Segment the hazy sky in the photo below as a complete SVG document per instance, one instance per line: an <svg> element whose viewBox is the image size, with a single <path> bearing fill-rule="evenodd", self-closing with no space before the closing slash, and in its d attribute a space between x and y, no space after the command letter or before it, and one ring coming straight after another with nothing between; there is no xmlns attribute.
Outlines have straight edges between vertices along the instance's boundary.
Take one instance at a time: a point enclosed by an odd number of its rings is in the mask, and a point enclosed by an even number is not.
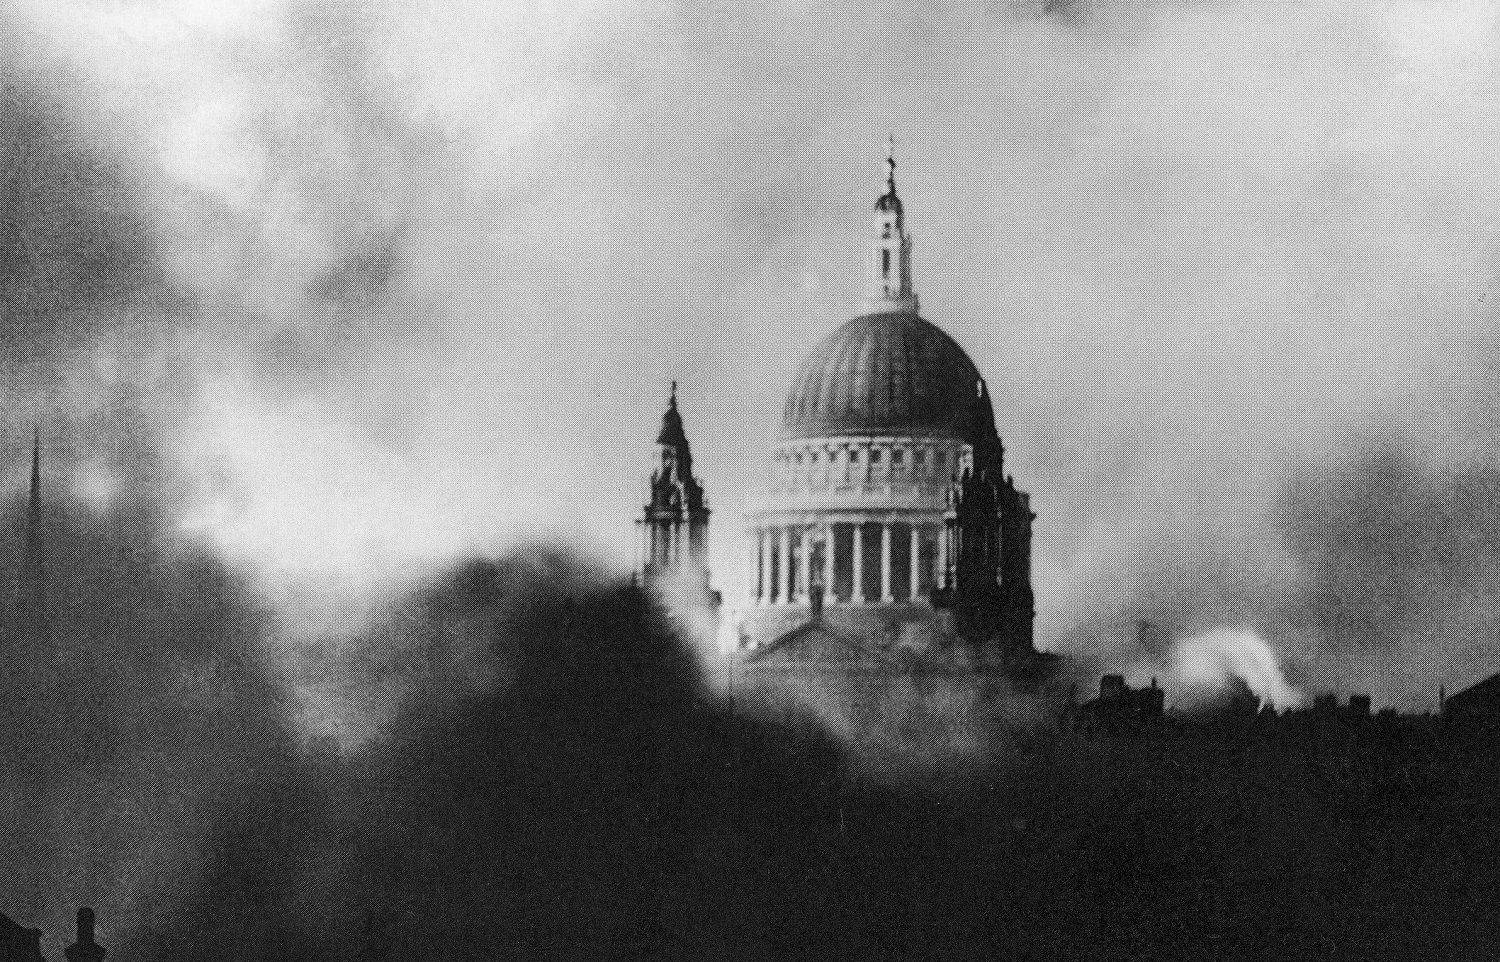
<svg viewBox="0 0 1500 962"><path fill-rule="evenodd" d="M1470 544L1458 583L1447 555L1429 552L1419 577L1366 518L1371 503L1425 531L1492 517L1464 484L1494 468L1495 368L1489 342L1500 241L1497 7L1467 2L1076 3L1050 13L1025 4L697 3L296 2L276 0L7 0L6 74L125 185L124 206L143 223L181 334L183 379L159 408L166 450L181 479L181 530L279 583L311 574L355 579L541 535L589 543L627 565L668 381L674 379L715 515L711 531L718 580L737 599L739 516L797 358L854 312L885 135L895 134L924 314L957 337L990 380L1015 477L1034 494L1040 642L1093 649L1142 616L1179 630L1253 624L1309 676L1328 683L1320 653L1332 645L1350 684L1412 694L1383 653L1418 636L1420 657L1467 684L1499 631L1488 544ZM1384 577L1406 594L1358 602L1381 641L1367 651L1319 613ZM1384 488L1361 480L1398 461L1415 482ZM75 479L82 492L109 490L86 464ZM1450 635L1422 634L1437 608ZM82 348L62 364L96 363Z"/></svg>

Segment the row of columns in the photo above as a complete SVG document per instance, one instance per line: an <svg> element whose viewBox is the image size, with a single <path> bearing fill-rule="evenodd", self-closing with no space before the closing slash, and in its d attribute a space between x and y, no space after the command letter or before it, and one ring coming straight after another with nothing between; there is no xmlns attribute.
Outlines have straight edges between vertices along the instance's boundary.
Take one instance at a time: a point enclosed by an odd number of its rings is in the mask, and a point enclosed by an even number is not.
<svg viewBox="0 0 1500 962"><path fill-rule="evenodd" d="M832 524L818 526L802 525L758 530L753 546L749 573L755 604L807 603L811 588L815 533L823 539L822 580L825 591L831 596L837 581L836 552ZM888 603L898 601L893 592L893 552L894 526L889 523L880 523L878 599L869 599L864 595L865 523L852 523L850 603L861 604L876 601ZM904 601L919 599L921 591L921 535L924 528L912 524L909 529L908 576ZM946 580L947 530L938 524L933 580L940 588ZM794 579L792 561L795 550L797 563Z"/></svg>
<svg viewBox="0 0 1500 962"><path fill-rule="evenodd" d="M699 553L691 523L686 521L655 522L647 519L644 524L638 550L639 564L654 566L672 566L693 558Z"/></svg>

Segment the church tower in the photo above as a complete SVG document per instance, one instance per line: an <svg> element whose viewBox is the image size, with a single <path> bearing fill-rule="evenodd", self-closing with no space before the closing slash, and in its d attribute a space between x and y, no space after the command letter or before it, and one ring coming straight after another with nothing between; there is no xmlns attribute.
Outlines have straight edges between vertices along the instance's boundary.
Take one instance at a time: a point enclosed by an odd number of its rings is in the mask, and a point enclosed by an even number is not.
<svg viewBox="0 0 1500 962"><path fill-rule="evenodd" d="M977 382L960 469L948 491L948 507L945 513L946 543L946 586L942 602L953 609L958 635L973 646L1004 654L1031 653L1033 646L1034 598L1030 578L1031 529L1034 516L1029 507L1029 495L1017 488L1012 478L1004 474L1004 448L995 427L993 409L986 382Z"/></svg>
<svg viewBox="0 0 1500 962"><path fill-rule="evenodd" d="M641 530L641 559L638 575L644 586L672 572L686 572L706 585L708 579L707 536L709 513L702 486L693 474L692 455L678 408L675 380L657 439L659 463L650 480L650 499L638 524Z"/></svg>

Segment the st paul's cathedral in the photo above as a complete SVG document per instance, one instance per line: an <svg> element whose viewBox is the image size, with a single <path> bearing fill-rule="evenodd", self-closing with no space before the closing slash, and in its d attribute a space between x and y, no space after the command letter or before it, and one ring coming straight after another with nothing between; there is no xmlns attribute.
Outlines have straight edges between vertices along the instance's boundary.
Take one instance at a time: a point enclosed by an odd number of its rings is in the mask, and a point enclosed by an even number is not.
<svg viewBox="0 0 1500 962"><path fill-rule="evenodd" d="M765 458L762 480L746 510L742 545L748 591L728 613L738 655L747 664L943 665L996 669L1020 676L1044 675L1051 659L1033 647L1034 598L1031 582L1032 513L1028 496L1008 474L985 379L961 346L939 326L921 317L912 278L912 247L890 157L884 192L875 200L868 284L861 313L823 338L799 365L783 404L780 429ZM659 460L640 527L640 576L648 586L669 576L698 584L709 599L707 562L708 512L673 387L658 439Z"/></svg>

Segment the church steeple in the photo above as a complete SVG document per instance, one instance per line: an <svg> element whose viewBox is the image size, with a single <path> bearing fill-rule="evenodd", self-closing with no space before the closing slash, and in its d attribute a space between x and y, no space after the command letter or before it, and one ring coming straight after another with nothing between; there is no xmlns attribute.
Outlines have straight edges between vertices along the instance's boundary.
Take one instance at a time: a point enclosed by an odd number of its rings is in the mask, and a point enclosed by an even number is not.
<svg viewBox="0 0 1500 962"><path fill-rule="evenodd" d="M694 475L690 448L677 403L677 386L674 380L657 440L659 464L650 479L650 500L639 523L642 529L642 556L639 572L647 582L674 569L691 568L707 581L707 530L709 513L701 485Z"/></svg>
<svg viewBox="0 0 1500 962"><path fill-rule="evenodd" d="M27 523L27 546L29 562L39 559L41 540L40 464L40 434L38 426L34 431Z"/></svg>
<svg viewBox="0 0 1500 962"><path fill-rule="evenodd" d="M26 522L24 552L15 601L15 627L38 644L45 644L49 638L46 559L43 532L44 523L41 499L40 433L38 427L34 432Z"/></svg>
<svg viewBox="0 0 1500 962"><path fill-rule="evenodd" d="M876 200L873 222L874 234L870 276L864 306L865 312L916 312L918 304L912 281L911 259L912 239L905 231L903 205L897 193L895 179L896 164L893 139L888 139L886 164L887 172L885 192Z"/></svg>

